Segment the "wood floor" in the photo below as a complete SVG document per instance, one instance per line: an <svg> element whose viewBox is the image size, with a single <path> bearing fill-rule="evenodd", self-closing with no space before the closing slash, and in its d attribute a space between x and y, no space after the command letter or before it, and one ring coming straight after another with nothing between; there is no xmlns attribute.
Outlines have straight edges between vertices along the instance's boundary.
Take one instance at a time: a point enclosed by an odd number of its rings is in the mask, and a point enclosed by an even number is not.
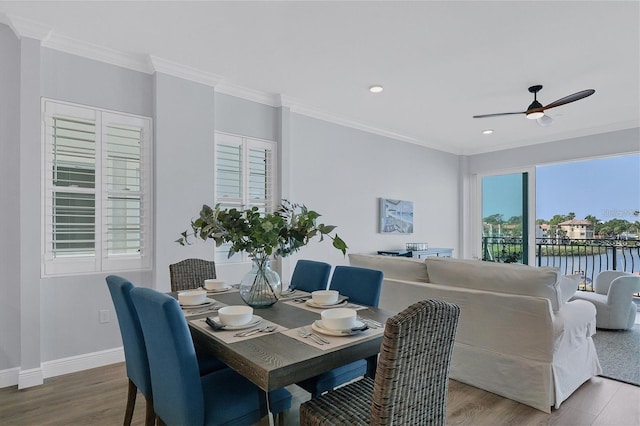
<svg viewBox="0 0 640 426"><path fill-rule="evenodd" d="M491 393L454 381L450 381L447 416L447 425L581 425L640 426L640 387L601 378L594 378L577 390L560 408L548 414ZM115 364L104 367L47 379L44 385L21 390L14 387L0 389L0 425L121 425L126 402L127 382L124 364ZM285 414L285 424L298 425L298 405L309 398L309 394L294 385L288 388L294 396L294 408ZM139 394L133 421L133 425L143 425L145 401ZM260 425L268 425L264 418Z"/></svg>

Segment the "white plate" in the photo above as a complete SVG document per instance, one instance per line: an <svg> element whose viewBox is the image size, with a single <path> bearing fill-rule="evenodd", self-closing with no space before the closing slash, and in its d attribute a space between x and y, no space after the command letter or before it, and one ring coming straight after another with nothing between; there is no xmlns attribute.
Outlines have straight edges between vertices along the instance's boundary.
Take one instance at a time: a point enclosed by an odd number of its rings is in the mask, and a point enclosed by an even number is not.
<svg viewBox="0 0 640 426"><path fill-rule="evenodd" d="M354 331L350 330L334 330L325 328L321 320L317 320L312 323L311 328L315 331L319 333L331 336L346 336L355 335L360 333L365 330ZM359 321L355 321L355 327L364 327L364 323Z"/></svg>
<svg viewBox="0 0 640 426"><path fill-rule="evenodd" d="M215 289L211 290L207 289L207 293L220 293L228 291L232 289L232 286L226 286L223 288L219 289Z"/></svg>
<svg viewBox="0 0 640 426"><path fill-rule="evenodd" d="M212 318L213 321L217 324L224 327L224 330L240 330L248 328L259 324L262 320L261 316L253 315L252 319L246 324L238 326L233 326L229 325L223 326L218 316Z"/></svg>
<svg viewBox="0 0 640 426"><path fill-rule="evenodd" d="M180 306L184 309L192 309L205 307L210 305L216 302L215 300L208 298L206 298L204 303L198 304L189 305L185 304L180 304Z"/></svg>
<svg viewBox="0 0 640 426"><path fill-rule="evenodd" d="M312 299L310 299L305 302L308 306L315 308L327 309L332 308L344 306L348 304L348 300L346 299L343 300L335 304L328 304L330 305L324 304L318 304L314 303Z"/></svg>

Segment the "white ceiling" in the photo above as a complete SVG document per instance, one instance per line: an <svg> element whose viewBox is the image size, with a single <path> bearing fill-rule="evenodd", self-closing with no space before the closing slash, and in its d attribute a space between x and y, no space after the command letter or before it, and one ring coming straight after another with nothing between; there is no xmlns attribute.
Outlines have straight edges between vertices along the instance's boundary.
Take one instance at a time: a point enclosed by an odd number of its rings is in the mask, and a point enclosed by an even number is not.
<svg viewBox="0 0 640 426"><path fill-rule="evenodd" d="M72 45L71 40L107 48L128 55L185 67L194 75L214 76L221 86L246 88L246 94L276 98L297 111L397 137L401 139L459 154L470 154L640 126L640 3L603 1L511 1L313 2L307 1L209 2L118 2L0 1L0 20L15 27L26 22L48 31L47 39L66 40L56 45ZM533 84L545 85L538 97L543 105L580 90L594 88L594 96L547 111L555 123L544 128L522 115L473 120L472 115L525 110L533 99L526 89ZM382 84L385 92L375 96L366 89L373 84ZM483 129L494 129L493 135L480 134Z"/></svg>

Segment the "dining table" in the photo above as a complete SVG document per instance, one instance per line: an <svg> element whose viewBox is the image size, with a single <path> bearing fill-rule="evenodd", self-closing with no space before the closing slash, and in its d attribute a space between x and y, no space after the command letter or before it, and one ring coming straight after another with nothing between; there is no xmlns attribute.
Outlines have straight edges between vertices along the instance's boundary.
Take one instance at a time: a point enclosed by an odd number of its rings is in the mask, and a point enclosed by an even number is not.
<svg viewBox="0 0 640 426"><path fill-rule="evenodd" d="M218 321L217 310L220 306L245 305L237 289L208 295L209 308L188 307L184 310L194 342L202 350L208 351L227 365L265 391L270 391L305 380L340 366L362 359L367 359L367 375L374 376L384 330L384 323L393 313L377 308L344 302L341 306L356 309L359 321L367 325L366 330L345 334L319 333L316 326L324 308L309 305L310 294L298 291L283 297L276 303L266 308L254 309L254 314L261 322L245 329L255 332L245 337L237 337L242 330L215 329L210 325L212 320ZM303 337L302 328L320 338L320 342L316 337Z"/></svg>

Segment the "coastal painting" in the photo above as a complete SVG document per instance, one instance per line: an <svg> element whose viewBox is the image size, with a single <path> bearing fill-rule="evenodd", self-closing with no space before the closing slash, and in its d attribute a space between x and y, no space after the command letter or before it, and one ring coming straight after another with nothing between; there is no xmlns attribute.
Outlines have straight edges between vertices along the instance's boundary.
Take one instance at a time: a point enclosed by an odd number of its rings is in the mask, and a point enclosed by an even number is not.
<svg viewBox="0 0 640 426"><path fill-rule="evenodd" d="M379 224L379 232L384 233L394 233L409 234L413 233L413 202L409 201L380 198L380 208L379 215L380 219Z"/></svg>

